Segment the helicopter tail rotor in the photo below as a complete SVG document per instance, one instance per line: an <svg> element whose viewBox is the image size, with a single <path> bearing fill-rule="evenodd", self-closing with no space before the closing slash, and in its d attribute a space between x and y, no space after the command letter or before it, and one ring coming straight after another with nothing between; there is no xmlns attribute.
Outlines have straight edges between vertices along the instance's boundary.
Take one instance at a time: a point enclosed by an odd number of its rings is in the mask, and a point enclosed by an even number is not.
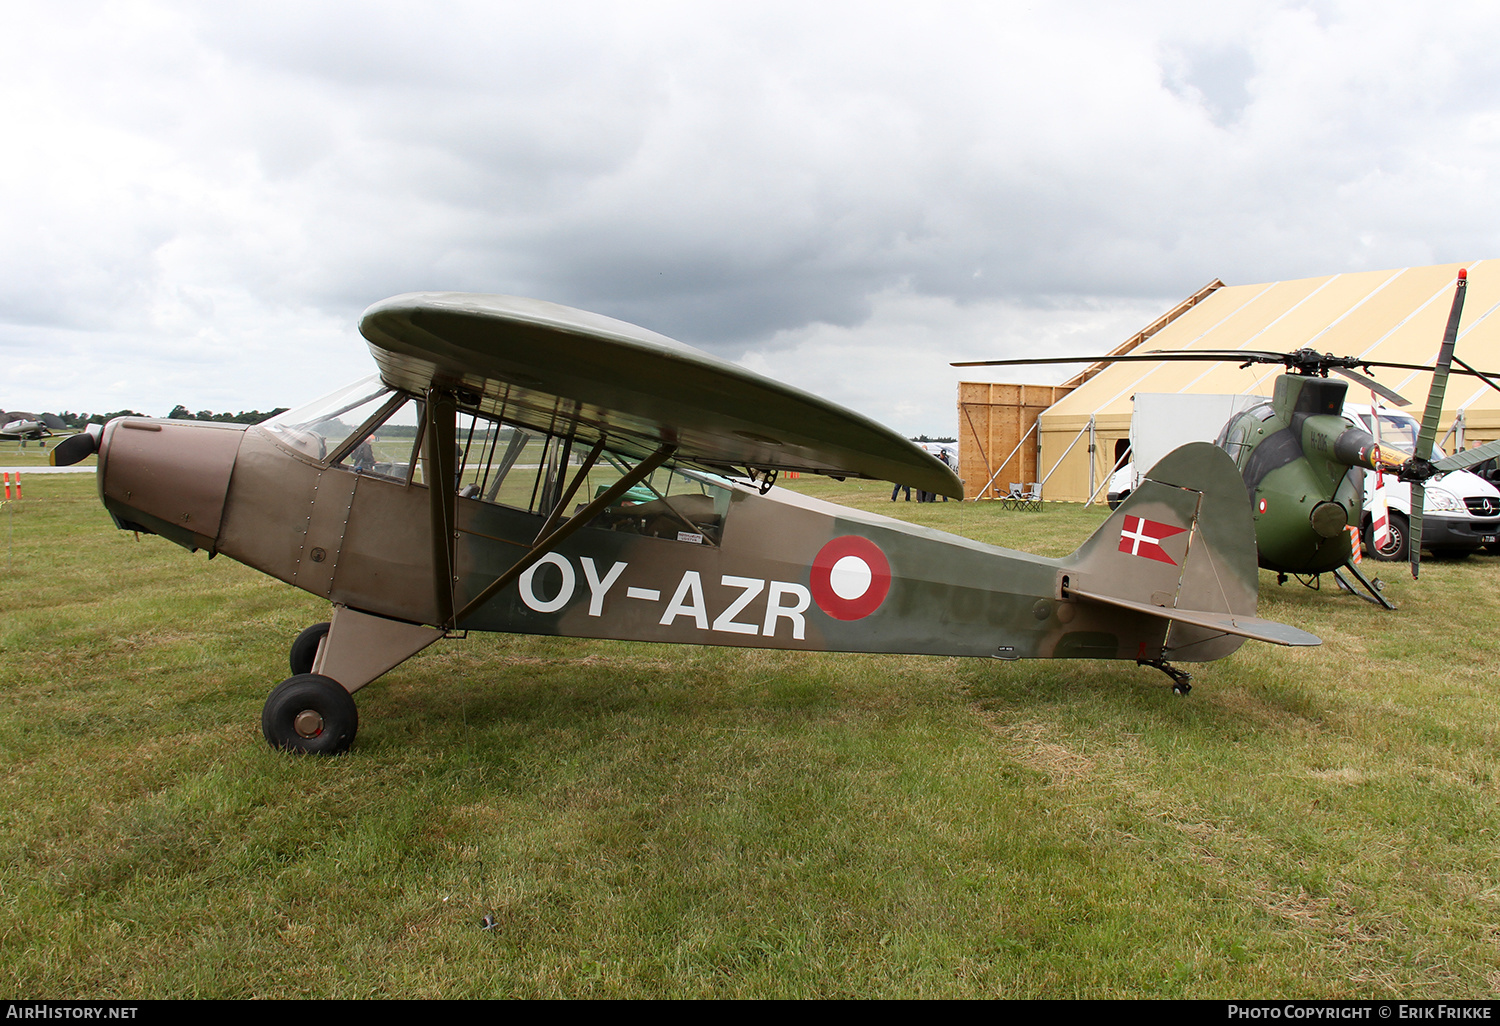
<svg viewBox="0 0 1500 1026"><path fill-rule="evenodd" d="M1443 469L1430 463L1432 457L1448 379L1452 367L1454 350L1467 286L1467 270L1459 269L1453 302L1436 364L1417 442L1414 462L1419 461L1437 470ZM1411 481L1410 535L1409 546L1411 572L1414 579L1419 576L1420 554L1425 496L1425 477Z"/></svg>

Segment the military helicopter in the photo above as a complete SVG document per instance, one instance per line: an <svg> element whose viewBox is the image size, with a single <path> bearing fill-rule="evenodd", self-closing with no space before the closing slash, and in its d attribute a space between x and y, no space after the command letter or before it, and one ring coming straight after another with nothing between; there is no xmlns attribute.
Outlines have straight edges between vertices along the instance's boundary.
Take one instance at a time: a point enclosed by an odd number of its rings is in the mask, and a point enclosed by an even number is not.
<svg viewBox="0 0 1500 1026"><path fill-rule="evenodd" d="M1224 426L1215 443L1233 457L1253 503L1259 566L1279 573L1280 577L1349 573L1383 607L1394 608L1353 561L1354 537L1348 527L1358 527L1363 506L1363 470L1381 471L1413 485L1409 551L1413 578L1419 574L1424 483L1438 475L1477 464L1500 453L1500 440L1433 462L1437 426L1449 373L1472 374L1499 388L1492 376L1474 369L1453 355L1467 284L1467 270L1460 270L1444 337L1434 366L1341 357L1305 348L1286 353L1252 350L1159 351L1103 357L1038 358L955 362L953 367L996 366L1081 362L1234 361L1246 368L1254 364L1281 364L1289 371L1276 379L1271 399L1235 415ZM1416 451L1410 454L1382 448L1369 432L1352 424L1342 411L1349 383L1328 378L1332 371L1399 405L1410 405L1406 399L1368 376L1375 367L1434 372Z"/></svg>
<svg viewBox="0 0 1500 1026"><path fill-rule="evenodd" d="M1248 499L1231 459L1209 443L1192 443L1164 456L1128 500L1071 557L1045 558L992 546L772 487L781 471L874 478L961 498L963 486L949 467L898 434L840 406L633 325L535 299L417 292L371 306L359 322L380 374L253 427L126 417L58 444L52 461L65 465L97 452L100 498L118 526L232 558L330 601L333 616L308 628L290 645L291 676L272 691L262 713L263 734L273 747L330 755L350 747L359 721L351 694L438 640L473 630L797 650L1127 660L1161 669L1184 694L1192 677L1168 661L1209 661L1231 654L1248 638L1285 645L1317 645L1311 633L1259 618L1254 536Z"/></svg>

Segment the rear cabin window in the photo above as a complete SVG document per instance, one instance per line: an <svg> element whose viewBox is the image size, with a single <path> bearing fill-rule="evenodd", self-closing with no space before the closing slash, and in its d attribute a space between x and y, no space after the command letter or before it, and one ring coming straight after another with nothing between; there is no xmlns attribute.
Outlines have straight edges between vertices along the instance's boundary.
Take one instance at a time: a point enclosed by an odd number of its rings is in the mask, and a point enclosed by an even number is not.
<svg viewBox="0 0 1500 1026"><path fill-rule="evenodd" d="M460 497L546 515L565 493L586 461L593 445L508 424L477 414L460 412L457 435L460 463L456 486ZM589 525L593 527L703 544L719 544L732 490L727 480L667 463L619 497ZM612 486L638 462L605 449L568 500L566 515L572 516Z"/></svg>

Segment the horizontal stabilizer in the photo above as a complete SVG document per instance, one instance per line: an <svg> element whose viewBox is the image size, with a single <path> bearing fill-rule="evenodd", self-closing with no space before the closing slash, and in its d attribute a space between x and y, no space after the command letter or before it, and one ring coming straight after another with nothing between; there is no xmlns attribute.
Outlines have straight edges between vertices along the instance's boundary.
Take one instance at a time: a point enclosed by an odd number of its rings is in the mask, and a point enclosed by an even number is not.
<svg viewBox="0 0 1500 1026"><path fill-rule="evenodd" d="M1315 646L1321 643L1318 637L1292 626L1256 617L1226 612L1212 612L1166 607L1082 590L1070 586L1069 596L1099 602L1219 632L1286 646Z"/></svg>

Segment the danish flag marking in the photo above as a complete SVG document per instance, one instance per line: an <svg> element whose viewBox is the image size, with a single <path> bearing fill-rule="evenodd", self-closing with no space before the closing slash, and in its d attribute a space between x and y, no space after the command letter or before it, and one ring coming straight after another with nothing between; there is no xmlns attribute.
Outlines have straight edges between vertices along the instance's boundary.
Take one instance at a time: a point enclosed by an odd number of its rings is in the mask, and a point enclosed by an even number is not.
<svg viewBox="0 0 1500 1026"><path fill-rule="evenodd" d="M1183 532L1185 528L1177 527L1149 520L1145 518L1126 515L1118 551L1174 565L1177 565L1160 544L1162 540Z"/></svg>

